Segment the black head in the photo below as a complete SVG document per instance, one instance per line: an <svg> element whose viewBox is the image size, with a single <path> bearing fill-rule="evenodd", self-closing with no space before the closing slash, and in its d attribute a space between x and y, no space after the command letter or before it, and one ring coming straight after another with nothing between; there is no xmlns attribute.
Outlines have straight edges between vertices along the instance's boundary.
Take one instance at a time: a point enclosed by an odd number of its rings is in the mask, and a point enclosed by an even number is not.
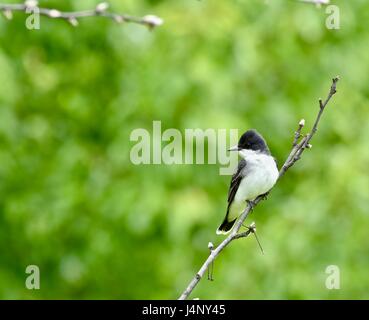
<svg viewBox="0 0 369 320"><path fill-rule="evenodd" d="M256 130L252 129L247 131L240 137L238 144L238 148L239 150L244 149L256 151L261 151L259 152L270 154L269 148L268 147L264 139Z"/></svg>

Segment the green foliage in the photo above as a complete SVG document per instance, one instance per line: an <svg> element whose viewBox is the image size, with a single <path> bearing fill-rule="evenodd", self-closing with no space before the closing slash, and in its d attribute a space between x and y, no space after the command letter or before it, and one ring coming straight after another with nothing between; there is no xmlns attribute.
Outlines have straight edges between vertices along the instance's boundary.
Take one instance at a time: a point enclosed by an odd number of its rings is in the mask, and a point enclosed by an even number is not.
<svg viewBox="0 0 369 320"><path fill-rule="evenodd" d="M341 8L341 30L326 30L324 9L291 1L207 1L183 0L176 1L110 0L114 10L135 15L155 14L164 18L165 24L152 32L139 25L118 25L100 18L83 20L76 29L64 22L42 18L41 30L31 31L24 27L25 15L17 12L12 21L0 20L0 299L72 298L154 299L177 298L207 256L207 243L222 241L214 232L224 215L229 177L218 175L219 165L134 166L129 159L131 131L136 128L152 129L152 120L161 120L164 128L238 128L242 131L254 127L263 133L280 164L287 155L298 121L304 117L311 126L318 107L317 99L327 94L332 76L341 75L337 94L327 108L319 131L312 142L314 147L305 153L302 160L279 182L267 201L258 206L248 222L256 221L259 236L266 252L262 256L254 239L239 240L226 249L215 263L214 283L203 279L192 296L204 299L268 299L367 298L369 258L368 226L369 222L368 145L369 129L368 91L369 42L367 1L333 1ZM37 264L41 271L41 289L33 292L24 287L26 265ZM325 268L333 263L341 269L341 290L325 289ZM46 5L68 10L89 8L97 2L85 1L41 1Z"/></svg>

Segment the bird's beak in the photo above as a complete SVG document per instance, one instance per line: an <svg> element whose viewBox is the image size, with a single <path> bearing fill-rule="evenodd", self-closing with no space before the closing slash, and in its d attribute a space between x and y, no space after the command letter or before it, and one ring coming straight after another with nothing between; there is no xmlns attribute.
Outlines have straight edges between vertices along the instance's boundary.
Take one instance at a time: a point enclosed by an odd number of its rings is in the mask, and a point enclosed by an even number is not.
<svg viewBox="0 0 369 320"><path fill-rule="evenodd" d="M228 149L228 151L238 151L241 149L237 146L238 145L234 146Z"/></svg>

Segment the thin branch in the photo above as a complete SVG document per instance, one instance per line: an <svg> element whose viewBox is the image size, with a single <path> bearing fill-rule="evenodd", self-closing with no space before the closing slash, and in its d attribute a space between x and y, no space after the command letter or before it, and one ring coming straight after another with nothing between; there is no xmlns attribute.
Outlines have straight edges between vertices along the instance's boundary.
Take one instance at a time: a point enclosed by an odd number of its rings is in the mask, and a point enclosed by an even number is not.
<svg viewBox="0 0 369 320"><path fill-rule="evenodd" d="M178 300L184 300L188 298L188 297L194 289L205 273L206 271L216 258L219 254L229 243L235 239L244 238L253 232L249 228L246 232L238 233L233 231L224 241L215 248L217 249L212 250L209 256L198 272L187 287ZM247 216L250 211L246 209L244 213L245 216L243 220L245 220ZM241 222L241 217L237 223ZM237 232L240 227L238 226Z"/></svg>
<svg viewBox="0 0 369 320"><path fill-rule="evenodd" d="M297 131L295 133L294 140L292 145L294 148L297 144L299 139L300 139L301 135L301 131L305 124L305 120L303 119L301 120L300 120Z"/></svg>
<svg viewBox="0 0 369 320"><path fill-rule="evenodd" d="M137 17L124 14L120 14L112 12L108 12L109 4L106 2L99 3L94 9L79 11L68 12L62 11L56 9L39 7L37 0L28 0L21 4L0 4L0 12L1 10L7 19L11 19L13 15L13 12L19 11L28 14L35 13L53 19L65 20L74 26L78 26L80 19L91 17L101 17L113 20L118 23L134 23L144 25L151 29L163 24L163 20L157 16L151 15L147 15L143 17Z"/></svg>
<svg viewBox="0 0 369 320"><path fill-rule="evenodd" d="M211 265L218 256L233 240L246 237L256 229L250 227L246 232L238 233L248 215L263 198L263 196L259 196L253 201L253 205L248 204L244 211L237 220L235 225L228 237L223 240L215 249L211 250L210 254L198 272L186 288L179 298L179 300L186 300L201 279L209 266ZM323 113L328 103L336 92L336 87L340 77L337 77L332 80L332 84L328 95L325 101L319 100L319 111L311 131L298 142L304 122L300 121L298 132L299 138L296 138L296 132L292 149L285 162L279 172L279 179L286 173L288 169L294 165L301 157L302 153L310 146L310 142L316 132Z"/></svg>

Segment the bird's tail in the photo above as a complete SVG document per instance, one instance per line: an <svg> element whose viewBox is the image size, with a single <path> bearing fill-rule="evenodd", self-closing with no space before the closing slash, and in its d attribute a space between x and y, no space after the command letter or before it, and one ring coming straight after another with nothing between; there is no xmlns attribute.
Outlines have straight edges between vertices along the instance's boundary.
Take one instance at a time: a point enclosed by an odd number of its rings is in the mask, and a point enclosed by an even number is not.
<svg viewBox="0 0 369 320"><path fill-rule="evenodd" d="M234 225L237 219L235 219L231 221L227 221L227 218L226 218L219 227L216 231L216 234L226 234L230 232Z"/></svg>

